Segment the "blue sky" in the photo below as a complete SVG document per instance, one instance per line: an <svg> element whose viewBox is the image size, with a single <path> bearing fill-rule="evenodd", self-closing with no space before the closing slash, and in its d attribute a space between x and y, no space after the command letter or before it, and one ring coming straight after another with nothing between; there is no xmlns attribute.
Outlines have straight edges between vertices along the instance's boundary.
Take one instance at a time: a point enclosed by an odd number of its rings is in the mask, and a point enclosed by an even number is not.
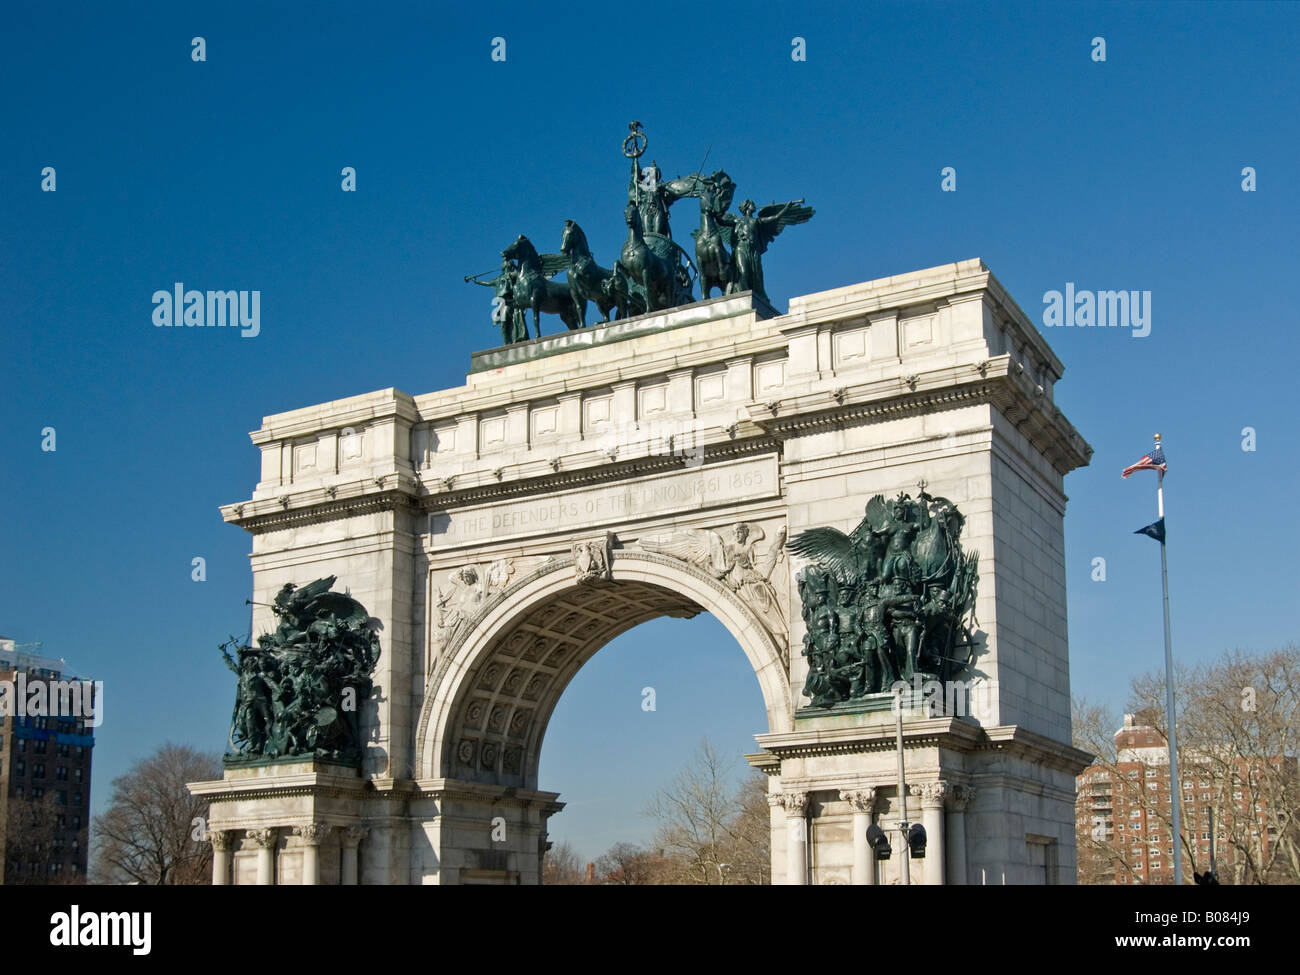
<svg viewBox="0 0 1300 975"><path fill-rule="evenodd" d="M0 630L107 682L107 719L98 736L92 802L102 809L113 777L168 738L215 750L223 745L234 686L214 647L248 626L248 536L223 524L216 506L247 497L259 473L248 435L265 415L393 385L413 394L461 384L471 351L497 343L482 290L462 283L520 232L555 250L564 218L577 219L606 265L621 240L626 164L618 149L629 119L641 119L666 175L722 166L759 202L805 196L818 214L774 243L766 268L768 292L782 308L791 296L980 256L1034 319L1051 288L1134 289L1152 292L1152 333L1142 340L1116 328L1045 331L1067 369L1056 400L1096 451L1092 466L1068 476L1067 550L1074 691L1122 706L1130 675L1162 661L1158 548L1132 531L1154 519L1154 485L1119 479L1159 430L1165 438L1175 654L1192 662L1236 647L1263 651L1294 638L1296 508L1284 500L1297 475L1295 302L1300 9L1290 4L785 5L672 4L584 5L124 4L62 9L9 2L0 50L0 349L5 388L0 417ZM763 729L761 697L738 647L713 620L647 623L599 654L564 696L547 736L542 781L572 803L552 829L588 855L649 830L638 811L706 734L739 759ZM153 328L150 296L174 284L262 291L262 334ZM358 192L340 192L341 167L356 167ZM658 712L640 711L644 685L658 688ZM957 169L957 193L940 192L942 167ZM57 169L57 192L40 192L44 166ZM190 581L193 557L207 559L207 582ZM792 37L806 38L807 62L790 60ZM193 36L206 38L207 62L190 60ZM492 37L506 38L506 62L490 60ZM1091 559L1107 559L1107 581L1091 581ZM1258 191L1241 191L1244 166L1256 168ZM45 426L57 429L57 452L40 450ZM1092 37L1106 38L1106 62L1092 61ZM1245 426L1256 429L1257 450L1241 450Z"/></svg>

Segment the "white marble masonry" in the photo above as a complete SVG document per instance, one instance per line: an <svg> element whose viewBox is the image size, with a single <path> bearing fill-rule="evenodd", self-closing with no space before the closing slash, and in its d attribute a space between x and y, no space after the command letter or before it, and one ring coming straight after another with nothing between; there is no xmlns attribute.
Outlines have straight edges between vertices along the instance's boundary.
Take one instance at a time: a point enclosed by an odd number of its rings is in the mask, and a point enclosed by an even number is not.
<svg viewBox="0 0 1300 975"><path fill-rule="evenodd" d="M808 714L796 570L788 556L772 564L770 588L741 585L665 548L664 538L702 539L768 559L786 536L817 525L852 530L871 496L926 489L954 500L967 518L962 544L981 553L977 611L984 706L974 718L909 713L904 730L909 819L926 825L930 843L911 880L926 883L1071 882L1074 872L1074 776L1087 760L1070 742L1063 527L1066 473L1087 463L1092 451L1053 403L1063 367L1032 323L978 259L793 298L783 316L736 295L573 339L492 352L460 387L413 396L391 388L267 417L251 437L261 454L261 477L248 500L222 507L223 518L252 534L253 600L267 604L280 586L332 574L383 623L375 696L362 711L368 749L360 771L303 760L228 769L223 780L191 786L209 798L215 884L538 883L548 820L564 806L536 775L546 723L566 685L591 656L618 633L656 616L714 613L752 664L768 711L751 763L769 776L775 883L897 883L899 857L877 864L865 846L865 826L899 819L893 717L887 712ZM1040 867L1045 842L1058 869L1049 878ZM257 608L254 628L271 629L269 610Z"/></svg>

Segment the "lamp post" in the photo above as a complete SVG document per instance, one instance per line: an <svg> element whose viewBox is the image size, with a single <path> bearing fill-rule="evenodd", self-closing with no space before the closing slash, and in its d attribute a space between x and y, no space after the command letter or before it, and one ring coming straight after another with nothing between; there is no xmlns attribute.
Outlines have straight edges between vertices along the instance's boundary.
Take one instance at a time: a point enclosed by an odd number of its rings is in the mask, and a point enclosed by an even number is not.
<svg viewBox="0 0 1300 975"><path fill-rule="evenodd" d="M907 788L905 778L905 766L903 746L903 720L902 715L903 701L906 685L901 683L897 688L896 713L896 735L898 778L898 791L900 803L900 819L899 826L901 841L900 845L901 859L901 883L905 886L910 885L910 857L907 852L909 824L907 820Z"/></svg>

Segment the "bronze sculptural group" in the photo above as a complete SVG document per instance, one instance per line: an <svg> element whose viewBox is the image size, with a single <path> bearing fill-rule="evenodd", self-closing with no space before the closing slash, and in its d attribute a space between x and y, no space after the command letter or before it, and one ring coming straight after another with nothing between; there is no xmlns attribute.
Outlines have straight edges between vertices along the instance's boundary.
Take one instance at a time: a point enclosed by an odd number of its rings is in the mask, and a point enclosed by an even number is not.
<svg viewBox="0 0 1300 975"><path fill-rule="evenodd" d="M895 681L930 680L949 681L971 664L972 642L967 620L973 613L977 581L978 554L964 552L959 539L964 519L950 500L929 496L922 487L916 500L903 493L889 502L877 494L867 505L863 520L848 536L832 528L813 528L800 533L788 545L793 554L811 561L797 579L805 630L803 654L808 658L809 671L804 690L814 707L825 708L889 690Z"/></svg>
<svg viewBox="0 0 1300 975"><path fill-rule="evenodd" d="M767 302L761 260L769 245L785 227L807 222L815 213L800 200L757 208L752 199L741 202L738 214L728 213L736 185L722 169L708 176L699 173L664 181L656 162L642 168L639 160L648 145L640 122L632 122L622 150L632 163L624 219L628 233L618 259L610 269L596 263L580 225L566 219L559 254L539 254L529 239L522 234L502 252L502 268L492 277L469 275L464 280L494 289L492 322L500 327L503 345L528 340L527 312L531 310L536 338L541 338L541 314L557 314L570 331L587 326L587 303L595 302L603 322L669 309L695 301L694 284L699 281L702 299L708 299L715 288L724 295L750 291ZM700 227L692 232L695 259L673 239L668 213L673 203L690 196L700 200ZM550 280L565 271L565 282Z"/></svg>
<svg viewBox="0 0 1300 975"><path fill-rule="evenodd" d="M230 737L233 753L227 761L250 761L305 755L353 765L360 761L362 747L359 708L371 695L373 672L379 656L378 621L371 618L363 606L349 595L330 591L336 577L330 576L299 588L287 583L276 596L272 608L279 622L275 631L258 637L258 647L237 646L234 657L222 646L223 660L239 679Z"/></svg>

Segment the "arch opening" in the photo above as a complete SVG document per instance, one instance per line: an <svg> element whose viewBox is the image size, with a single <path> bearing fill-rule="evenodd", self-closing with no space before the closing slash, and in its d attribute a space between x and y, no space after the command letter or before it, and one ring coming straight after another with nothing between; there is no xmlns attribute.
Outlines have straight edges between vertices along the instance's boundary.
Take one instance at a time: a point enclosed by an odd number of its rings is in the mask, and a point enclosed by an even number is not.
<svg viewBox="0 0 1300 975"><path fill-rule="evenodd" d="M783 640L771 634L745 603L716 580L678 560L657 554L614 552L609 578L577 582L571 558L557 561L505 593L483 611L463 641L436 668L426 698L419 731L417 763L422 778L456 780L509 789L537 790L542 741L549 719L569 682L604 645L637 625L661 617L689 618L706 611L714 615L736 640L748 658L762 692L770 732L791 729L791 707Z"/></svg>

